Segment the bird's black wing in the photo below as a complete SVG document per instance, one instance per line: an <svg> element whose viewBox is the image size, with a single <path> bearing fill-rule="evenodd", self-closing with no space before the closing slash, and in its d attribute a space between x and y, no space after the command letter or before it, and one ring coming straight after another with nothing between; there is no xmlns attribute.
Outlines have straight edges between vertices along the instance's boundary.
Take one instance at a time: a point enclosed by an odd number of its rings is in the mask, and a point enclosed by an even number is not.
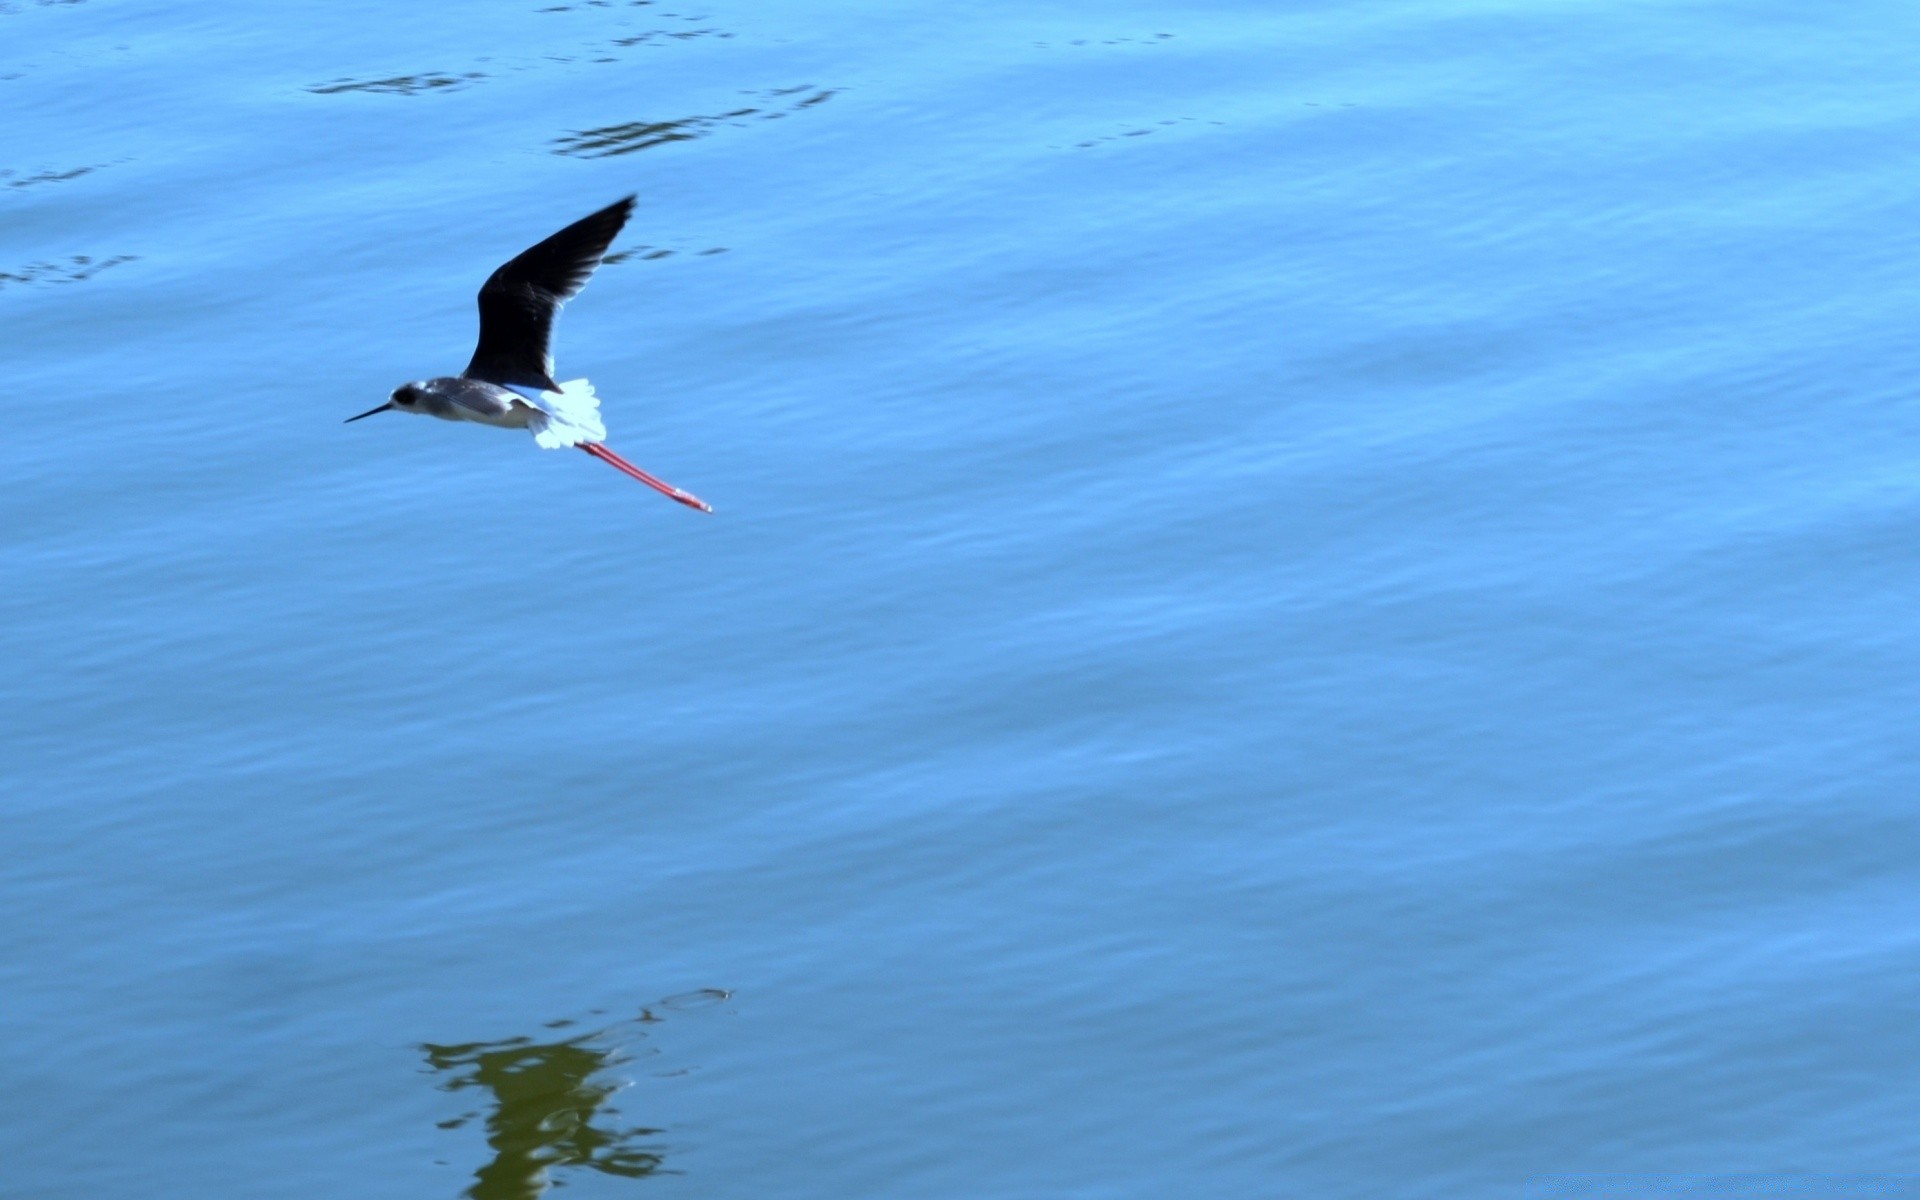
<svg viewBox="0 0 1920 1200"><path fill-rule="evenodd" d="M463 375L493 383L557 390L548 346L557 311L583 288L634 208L635 197L630 196L563 229L506 262L489 277L479 293L480 331L475 352Z"/></svg>

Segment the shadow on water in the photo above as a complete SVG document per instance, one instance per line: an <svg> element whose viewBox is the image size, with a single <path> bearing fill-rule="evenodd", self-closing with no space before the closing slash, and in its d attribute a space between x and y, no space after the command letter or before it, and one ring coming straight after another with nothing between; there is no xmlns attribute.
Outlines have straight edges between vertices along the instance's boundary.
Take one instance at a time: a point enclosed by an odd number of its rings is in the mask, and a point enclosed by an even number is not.
<svg viewBox="0 0 1920 1200"><path fill-rule="evenodd" d="M491 1111L485 1114L486 1139L495 1156L475 1173L475 1182L462 1194L475 1200L535 1200L563 1182L554 1172L578 1168L623 1178L639 1178L662 1172L666 1148L650 1141L665 1130L642 1125L622 1126L611 1121L619 1111L608 1102L630 1083L616 1070L644 1054L635 1044L647 1037L646 1027L661 1022L665 1012L719 1004L732 994L718 989L705 989L661 1000L634 1017L569 1037L543 1041L524 1036L495 1041L421 1047L431 1070L451 1076L439 1088L450 1093L479 1089L491 1095ZM442 1129L457 1129L482 1116L483 1109L440 1123ZM556 1031L576 1024L563 1019L547 1025Z"/></svg>

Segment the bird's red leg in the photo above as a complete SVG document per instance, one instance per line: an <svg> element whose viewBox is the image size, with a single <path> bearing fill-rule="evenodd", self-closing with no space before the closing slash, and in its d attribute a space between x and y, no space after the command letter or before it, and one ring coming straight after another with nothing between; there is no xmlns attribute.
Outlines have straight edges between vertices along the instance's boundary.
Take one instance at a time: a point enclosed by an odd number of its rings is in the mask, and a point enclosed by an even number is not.
<svg viewBox="0 0 1920 1200"><path fill-rule="evenodd" d="M658 478L639 468L600 443L583 442L578 444L579 449L605 462L631 477L655 489L679 503L710 514L713 508L695 496Z"/></svg>

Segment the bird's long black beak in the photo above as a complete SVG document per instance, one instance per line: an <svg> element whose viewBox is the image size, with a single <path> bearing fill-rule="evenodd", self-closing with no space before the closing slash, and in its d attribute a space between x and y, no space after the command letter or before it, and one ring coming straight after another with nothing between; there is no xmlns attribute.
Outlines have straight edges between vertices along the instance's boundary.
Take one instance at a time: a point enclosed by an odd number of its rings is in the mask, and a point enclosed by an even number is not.
<svg viewBox="0 0 1920 1200"><path fill-rule="evenodd" d="M344 423L351 423L393 408L393 404L389 402L366 412L360 414L354 417L348 418Z"/></svg>

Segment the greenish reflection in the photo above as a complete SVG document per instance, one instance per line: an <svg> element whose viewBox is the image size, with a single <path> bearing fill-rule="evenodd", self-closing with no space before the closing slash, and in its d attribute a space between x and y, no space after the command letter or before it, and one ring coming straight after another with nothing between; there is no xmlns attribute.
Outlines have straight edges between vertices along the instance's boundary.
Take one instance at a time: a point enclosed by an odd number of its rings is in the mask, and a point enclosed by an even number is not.
<svg viewBox="0 0 1920 1200"><path fill-rule="evenodd" d="M495 1157L475 1173L475 1182L462 1194L475 1200L535 1200L560 1183L554 1171L576 1167L625 1178L640 1178L662 1171L664 1148L644 1143L663 1130L644 1126L616 1127L604 1123L617 1112L607 1103L625 1084L608 1070L630 1060L624 1047L644 1035L641 1027L661 1020L654 1008L676 1008L725 1000L728 992L708 990L672 998L642 1011L639 1017L568 1038L544 1042L523 1036L492 1042L422 1046L431 1068L453 1074L440 1088L453 1093L476 1088L492 1093L492 1110L485 1119L486 1137ZM441 1123L440 1128L455 1129L480 1116L478 1111ZM548 1028L569 1027L575 1022L555 1021Z"/></svg>

